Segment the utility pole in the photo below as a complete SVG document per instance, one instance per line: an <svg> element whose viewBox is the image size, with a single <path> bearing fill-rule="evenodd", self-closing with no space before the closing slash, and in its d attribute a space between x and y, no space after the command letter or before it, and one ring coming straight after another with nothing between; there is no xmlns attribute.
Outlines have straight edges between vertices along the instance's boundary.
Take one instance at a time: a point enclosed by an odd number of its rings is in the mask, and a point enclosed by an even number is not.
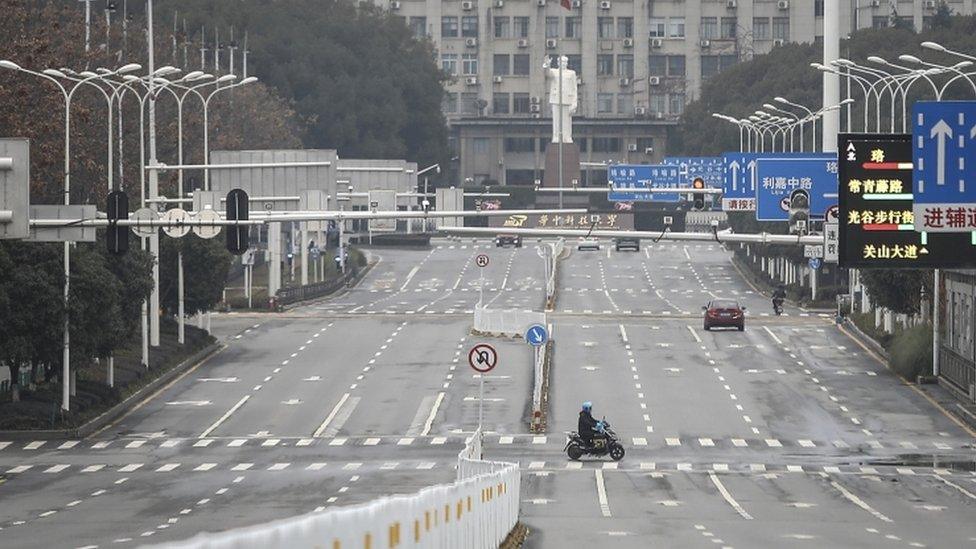
<svg viewBox="0 0 976 549"><path fill-rule="evenodd" d="M156 114L155 103L156 97L154 76L155 70L154 47L153 10L153 0L147 0L147 40L149 84L149 159L150 165L158 165L156 139ZM150 295L149 312L150 346L160 346L159 321L159 236L157 230L154 235L149 238L150 253L153 259L153 287ZM158 171L152 169L149 173L149 198L155 200L158 196Z"/></svg>
<svg viewBox="0 0 976 549"><path fill-rule="evenodd" d="M823 33L823 65L828 67L832 66L832 62L839 58L840 6L840 0L824 0ZM837 152L837 137L840 125L840 112L836 109L823 111L822 120L822 142L821 151L826 152ZM824 71L822 79L823 84L822 99L824 109L836 105L840 102L839 75L831 71Z"/></svg>

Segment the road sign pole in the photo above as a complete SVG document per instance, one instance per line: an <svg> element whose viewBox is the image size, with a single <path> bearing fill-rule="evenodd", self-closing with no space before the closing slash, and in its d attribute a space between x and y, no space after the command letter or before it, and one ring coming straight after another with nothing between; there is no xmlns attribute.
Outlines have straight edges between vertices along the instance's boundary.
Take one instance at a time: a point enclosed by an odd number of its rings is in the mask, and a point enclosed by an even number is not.
<svg viewBox="0 0 976 549"><path fill-rule="evenodd" d="M184 297L184 271L183 266L182 245L178 255L178 295L179 299L178 304L178 341L181 345L185 343L185 320Z"/></svg>
<svg viewBox="0 0 976 549"><path fill-rule="evenodd" d="M939 351L940 339L940 311L941 289L940 287L941 269L934 269L933 286L933 346L932 350L933 368L933 376L938 377L940 374Z"/></svg>
<svg viewBox="0 0 976 549"><path fill-rule="evenodd" d="M484 281L484 277L483 275L484 271L484 267L479 267L479 307L483 307L483 301Z"/></svg>
<svg viewBox="0 0 976 549"><path fill-rule="evenodd" d="M810 267L811 285L811 299L816 302L817 296L817 290L818 278L817 269Z"/></svg>
<svg viewBox="0 0 976 549"><path fill-rule="evenodd" d="M481 431L483 423L483 405L484 383L484 379L486 374L482 373L479 378L479 409L478 430Z"/></svg>

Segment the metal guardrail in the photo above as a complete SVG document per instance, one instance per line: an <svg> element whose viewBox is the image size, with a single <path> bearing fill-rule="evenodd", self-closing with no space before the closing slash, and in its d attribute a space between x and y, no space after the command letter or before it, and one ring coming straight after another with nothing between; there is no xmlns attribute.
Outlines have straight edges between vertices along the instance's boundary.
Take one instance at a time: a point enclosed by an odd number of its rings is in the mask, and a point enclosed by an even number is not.
<svg viewBox="0 0 976 549"><path fill-rule="evenodd" d="M968 359L941 345L939 350L940 356L939 358L940 362L939 377L950 384L960 392L969 396L970 400L976 401L976 395L973 394L973 387L976 386L976 362Z"/></svg>
<svg viewBox="0 0 976 549"><path fill-rule="evenodd" d="M349 272L337 278L322 282L314 283L302 286L288 287L279 289L275 296L277 306L282 306L331 294L344 286L355 277L355 273Z"/></svg>

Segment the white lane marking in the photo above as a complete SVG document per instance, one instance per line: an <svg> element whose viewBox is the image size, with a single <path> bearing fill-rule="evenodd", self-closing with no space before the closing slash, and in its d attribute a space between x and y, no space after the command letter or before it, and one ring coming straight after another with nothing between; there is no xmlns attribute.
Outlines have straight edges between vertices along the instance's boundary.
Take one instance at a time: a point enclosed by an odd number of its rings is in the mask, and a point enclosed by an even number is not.
<svg viewBox="0 0 976 549"><path fill-rule="evenodd" d="M595 472L596 483L600 508L603 516L606 517L612 517L611 513L604 481L603 472L601 469L596 469Z"/></svg>
<svg viewBox="0 0 976 549"><path fill-rule="evenodd" d="M836 489L841 492L844 497L859 507L868 512L881 521L890 523L894 521L873 508L857 496L835 481L831 481L831 485Z"/></svg>
<svg viewBox="0 0 976 549"><path fill-rule="evenodd" d="M670 438L665 438L666 444L669 446L680 446L681 444L680 439L678 438L672 438L668 437Z"/></svg>
<svg viewBox="0 0 976 549"><path fill-rule="evenodd" d="M702 340L696 332L692 326L688 325L687 327L695 339L699 344L702 343Z"/></svg>
<svg viewBox="0 0 976 549"><path fill-rule="evenodd" d="M709 476L712 482L725 500L736 512L746 520L753 520L753 518L732 496L714 472L710 472Z"/></svg>
<svg viewBox="0 0 976 549"><path fill-rule="evenodd" d="M806 448L813 448L816 446L814 442L808 439L802 439L798 441L799 445Z"/></svg>
<svg viewBox="0 0 976 549"><path fill-rule="evenodd" d="M101 469L105 468L106 465L102 464L97 464L95 465L91 465L87 466L80 471L83 473L87 473L100 471Z"/></svg>
<svg viewBox="0 0 976 549"><path fill-rule="evenodd" d="M67 441L60 445L57 449L70 449L77 445L80 442L75 440L76 441ZM3 449L8 443L0 443L0 449Z"/></svg>
<svg viewBox="0 0 976 549"><path fill-rule="evenodd" d="M363 445L366 446L374 446L378 445L381 441L381 439L380 438L372 437L373 438L368 438L364 440Z"/></svg>
<svg viewBox="0 0 976 549"><path fill-rule="evenodd" d="M975 494L948 480L939 475L933 475L933 477L942 482L954 488L964 495L970 499L976 500L976 494Z"/></svg>
<svg viewBox="0 0 976 549"><path fill-rule="evenodd" d="M763 328L774 340L777 344L783 345L783 343L767 326L763 326Z"/></svg>
<svg viewBox="0 0 976 549"><path fill-rule="evenodd" d="M413 268L409 273L400 289L401 292L405 290L406 287L414 276L416 275L420 268L419 264Z"/></svg>
<svg viewBox="0 0 976 549"><path fill-rule="evenodd" d="M302 439L301 439L296 442L296 446L303 447L311 445L314 439L304 438Z"/></svg>
<svg viewBox="0 0 976 549"><path fill-rule="evenodd" d="M777 439L765 439L765 443L766 443L768 447L778 447L776 448L782 447L782 446L781 442Z"/></svg>
<svg viewBox="0 0 976 549"><path fill-rule="evenodd" d="M253 467L254 463L240 463L231 468L232 471L244 471L248 470Z"/></svg>
<svg viewBox="0 0 976 549"><path fill-rule="evenodd" d="M629 342L627 333L625 328L622 324L618 326L620 327L619 328L622 340L625 344Z"/></svg>
<svg viewBox="0 0 976 549"><path fill-rule="evenodd" d="M204 463L194 468L193 471L203 472L211 470L217 466L217 464L215 463Z"/></svg>
<svg viewBox="0 0 976 549"><path fill-rule="evenodd" d="M61 464L57 465L54 465L43 471L45 473L58 473L66 469L71 466L68 464Z"/></svg>
<svg viewBox="0 0 976 549"><path fill-rule="evenodd" d="M731 440L734 446L739 447L744 447L748 446L748 443L743 439L733 438Z"/></svg>
<svg viewBox="0 0 976 549"><path fill-rule="evenodd" d="M442 445L447 441L446 437L435 437L431 440L430 444L433 445Z"/></svg>
<svg viewBox="0 0 976 549"><path fill-rule="evenodd" d="M312 463L306 467L306 470L311 470L316 471L320 470L326 466L328 464L324 463Z"/></svg>
<svg viewBox="0 0 976 549"><path fill-rule="evenodd" d="M39 448L44 445L47 441L33 441L24 446L23 450L34 450Z"/></svg>
<svg viewBox="0 0 976 549"><path fill-rule="evenodd" d="M344 393L338 402L324 421L312 435L314 437L319 437L324 430L328 427L350 395L349 393Z"/></svg>
<svg viewBox="0 0 976 549"><path fill-rule="evenodd" d="M288 467L291 463L276 463L270 466L269 466L267 470L272 471L278 471L283 470Z"/></svg>
<svg viewBox="0 0 976 549"><path fill-rule="evenodd" d="M250 397L250 395L245 395L230 409L214 423L203 432L198 438L205 438L242 406Z"/></svg>
<svg viewBox="0 0 976 549"><path fill-rule="evenodd" d="M237 439L233 440L226 445L229 447L239 447L244 445L247 441L246 439Z"/></svg>
<svg viewBox="0 0 976 549"><path fill-rule="evenodd" d="M347 440L346 438L338 438L334 439L329 442L329 446L341 446L345 444Z"/></svg>
<svg viewBox="0 0 976 549"><path fill-rule="evenodd" d="M159 472L168 472L172 471L177 468L182 464L179 463L168 463L159 467L154 471Z"/></svg>
<svg viewBox="0 0 976 549"><path fill-rule="evenodd" d="M144 465L140 463L136 464L129 464L122 467L117 471L119 472L132 472L142 467Z"/></svg>
<svg viewBox="0 0 976 549"><path fill-rule="evenodd" d="M207 447L212 444L213 440L214 439L201 439L194 443L192 447Z"/></svg>
<svg viewBox="0 0 976 549"><path fill-rule="evenodd" d="M690 262L691 260L691 258L686 245L683 249L684 253L685 253L686 257Z"/></svg>
<svg viewBox="0 0 976 549"><path fill-rule="evenodd" d="M414 438L410 437L406 437L402 438L397 441L397 445L402 446L412 445L413 441L414 443Z"/></svg>

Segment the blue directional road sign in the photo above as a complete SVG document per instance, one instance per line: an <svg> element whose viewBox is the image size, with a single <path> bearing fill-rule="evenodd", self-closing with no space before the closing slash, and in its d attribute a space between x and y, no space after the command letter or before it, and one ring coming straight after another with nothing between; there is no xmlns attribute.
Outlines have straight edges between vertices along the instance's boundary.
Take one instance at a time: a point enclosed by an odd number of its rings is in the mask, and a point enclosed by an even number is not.
<svg viewBox="0 0 976 549"><path fill-rule="evenodd" d="M810 194L810 216L822 218L828 208L836 204L838 200L838 179L837 170L838 162L836 154L814 153L780 153L776 155L761 155L756 160L756 196L757 202L756 219L760 221L789 221L789 200L792 192L802 188Z"/></svg>
<svg viewBox="0 0 976 549"><path fill-rule="evenodd" d="M534 324L527 329L525 335L526 342L532 346L537 347L544 345L548 340L548 333L546 327L540 324Z"/></svg>
<svg viewBox="0 0 976 549"><path fill-rule="evenodd" d="M819 269L823 261L819 258L809 258L808 260L808 264L810 268L815 270Z"/></svg>
<svg viewBox="0 0 976 549"><path fill-rule="evenodd" d="M679 198L677 193L656 193L650 192L655 188L673 188L679 186L679 170L677 166L661 165L629 165L622 164L608 166L608 179L612 189L608 195L608 200L619 202L648 201L669 202L678 202Z"/></svg>
<svg viewBox="0 0 976 549"><path fill-rule="evenodd" d="M920 232L965 232L976 231L976 101L949 101L943 102L924 101L915 103L913 110L913 209L915 229ZM884 158L871 158L872 163L884 162Z"/></svg>
<svg viewBox="0 0 976 549"><path fill-rule="evenodd" d="M662 163L666 165L677 165L679 168L679 183L683 185L689 184L697 177L702 178L706 186L712 188L722 188L724 180L724 163L722 157L666 157Z"/></svg>
<svg viewBox="0 0 976 549"><path fill-rule="evenodd" d="M756 159L760 155L757 153L723 153L723 187L722 207L723 211L756 211L756 189L757 185L756 172Z"/></svg>

